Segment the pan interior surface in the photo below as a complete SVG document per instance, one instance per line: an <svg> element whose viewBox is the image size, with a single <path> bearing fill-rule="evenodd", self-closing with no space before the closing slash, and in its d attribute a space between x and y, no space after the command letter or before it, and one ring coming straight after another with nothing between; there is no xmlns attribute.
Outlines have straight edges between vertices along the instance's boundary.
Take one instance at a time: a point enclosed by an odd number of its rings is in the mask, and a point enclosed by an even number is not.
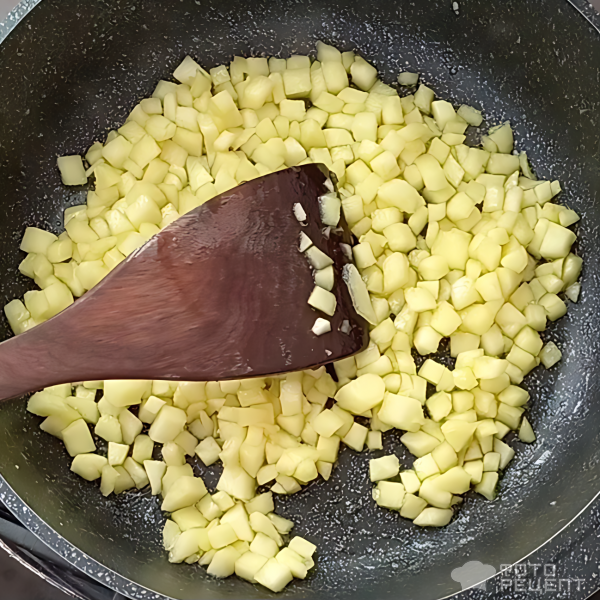
<svg viewBox="0 0 600 600"><path fill-rule="evenodd" d="M432 600L460 591L450 572L472 559L499 568L530 554L574 518L597 495L600 470L600 407L596 401L600 383L598 316L600 309L600 254L595 243L600 222L599 33L565 0L488 2L481 0L460 1L457 12L447 0L397 1L312 0L273 2L186 0L160 3L149 0L42 0L0 46L0 179L3 217L0 241L0 294L4 303L31 288L16 268L21 258L18 246L25 225L34 225L60 232L64 207L85 202L85 190L63 188L55 165L57 156L82 152L123 122L134 104L151 93L158 80L169 76L187 53L208 68L227 62L234 56L312 54L319 38L344 50L354 49L377 66L388 84L403 70L418 71L439 97L481 108L489 126L509 119L515 131L516 148L526 150L539 177L561 180L564 191L559 200L580 213L579 252L585 258L582 298L559 323L550 326L544 340L554 340L564 352L562 362L547 373L540 368L525 381L533 397L530 416L539 441L530 446L511 440L518 454L501 481L501 491L495 503L469 496L455 521L441 530L423 530L374 505L366 475L370 453L357 454L346 447L330 481L314 483L298 495L277 501L278 511L296 522L295 532L318 543L317 565L305 581L295 581L280 596L299 598L363 598L367 592L378 598L393 594ZM25 412L24 401L10 401L0 407L0 472L9 486L59 537L39 528L38 534L86 572L132 597L151 598L142 588L173 598L263 598L270 593L235 578L219 581L207 576L203 568L169 564L161 545L162 514L148 491L103 499L97 485L86 483L68 470L70 461L60 442L38 430L39 419ZM394 434L386 434L384 452L396 451L405 467L411 461ZM205 475L209 484L216 484L218 468ZM1 322L3 339L9 336L8 323Z"/></svg>

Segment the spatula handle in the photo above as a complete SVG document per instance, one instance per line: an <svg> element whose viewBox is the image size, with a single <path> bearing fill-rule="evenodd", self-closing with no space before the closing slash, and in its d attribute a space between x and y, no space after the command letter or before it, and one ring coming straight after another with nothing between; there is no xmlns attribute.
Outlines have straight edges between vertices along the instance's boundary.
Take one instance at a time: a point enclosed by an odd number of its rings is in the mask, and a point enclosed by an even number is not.
<svg viewBox="0 0 600 600"><path fill-rule="evenodd" d="M72 381L74 370L74 353L81 355L82 349L75 345L65 347L63 340L64 328L67 324L65 318L59 315L49 321L0 344L0 399L6 399L20 396L55 384ZM75 364L81 364L78 359Z"/></svg>

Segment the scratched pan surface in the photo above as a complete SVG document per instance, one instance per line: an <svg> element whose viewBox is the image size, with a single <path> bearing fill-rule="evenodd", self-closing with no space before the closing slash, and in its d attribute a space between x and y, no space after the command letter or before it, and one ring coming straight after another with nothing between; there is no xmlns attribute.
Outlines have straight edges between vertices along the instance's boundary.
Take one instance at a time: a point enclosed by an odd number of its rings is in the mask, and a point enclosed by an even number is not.
<svg viewBox="0 0 600 600"><path fill-rule="evenodd" d="M441 97L476 105L491 124L510 118L520 147L528 152L539 176L562 180L565 191L561 199L582 214L579 250L585 257L582 301L544 335L562 346L565 359L549 373L537 373L526 381L533 395L531 418L539 441L530 447L513 441L518 454L501 482L501 492L494 504L470 496L454 521L444 529L422 531L391 513L374 507L365 475L369 456L344 449L331 481L316 483L294 497L278 501L278 511L296 521L296 532L319 543L317 567L305 581L290 584L282 598L352 598L397 596L433 600L458 592L460 587L449 574L472 558L496 567L522 559L557 533L593 499L600 488L600 425L599 270L600 178L598 121L600 45L597 31L579 14L584 2L557 0L462 1L456 15L448 0L299 1L185 0L159 3L153 0L46 0L22 4L12 22L24 17L0 46L0 299L4 302L27 291L29 283L15 271L19 261L18 243L25 224L60 230L63 207L83 202L85 190L62 188L55 167L56 155L81 152L123 121L135 102L150 94L157 80L168 75L188 52L208 68L230 60L234 54L284 56L314 51L315 40L323 39L345 49L357 49L377 66L388 83L401 70L419 71ZM0 408L0 494L40 537L88 574L132 598L262 598L270 594L237 579L213 581L202 568L169 565L161 548L162 517L156 503L145 491L104 500L96 488L68 472L69 460L58 441L38 430L38 419L25 413L23 402L13 401ZM385 439L386 451L395 451L407 467L411 461L392 434ZM214 485L218 476L217 468L205 476ZM1 335L10 336L3 320Z"/></svg>

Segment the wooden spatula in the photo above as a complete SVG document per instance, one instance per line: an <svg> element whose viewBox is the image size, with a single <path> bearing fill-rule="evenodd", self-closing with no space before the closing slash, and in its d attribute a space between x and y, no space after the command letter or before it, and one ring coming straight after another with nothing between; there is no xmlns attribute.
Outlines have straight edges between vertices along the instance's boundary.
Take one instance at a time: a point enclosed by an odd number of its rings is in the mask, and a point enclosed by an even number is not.
<svg viewBox="0 0 600 600"><path fill-rule="evenodd" d="M213 199L178 219L131 255L96 286L67 309L46 322L0 344L0 399L7 399L59 383L111 379L159 379L202 381L248 378L315 367L354 354L368 344L368 323L356 313L340 271L349 260L339 242L349 244L351 237L345 222L332 232L325 230L320 218L318 198L327 192L325 171L316 164L279 171L244 184ZM314 286L312 271L306 258L298 249L301 230L334 261L337 306L329 332L317 337L311 330L319 314L306 303ZM294 217L293 206L299 202L308 215L304 226Z"/></svg>

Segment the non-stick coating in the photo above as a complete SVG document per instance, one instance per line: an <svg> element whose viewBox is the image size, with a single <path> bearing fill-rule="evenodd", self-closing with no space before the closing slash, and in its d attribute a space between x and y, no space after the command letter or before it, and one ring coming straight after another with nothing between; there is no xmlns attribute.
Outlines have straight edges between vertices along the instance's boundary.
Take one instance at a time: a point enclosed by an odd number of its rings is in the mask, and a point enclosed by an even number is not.
<svg viewBox="0 0 600 600"><path fill-rule="evenodd" d="M54 163L58 155L81 152L122 122L135 103L151 93L158 78L167 77L188 52L208 68L229 60L235 54L288 56L293 53L313 53L315 40L322 39L344 49L356 49L377 66L388 83L403 69L415 71L441 96L482 109L489 125L509 118L516 132L517 148L527 150L540 177L562 180L565 191L560 199L582 214L579 249L585 258L582 301L544 335L563 348L564 360L547 374L540 370L526 381L533 396L531 418L539 440L531 447L512 441L518 455L502 480L500 496L494 503L470 496L454 522L440 530L422 530L373 504L366 472L369 454L343 450L332 480L315 484L290 499L278 500L278 511L296 521L296 532L318 543L317 566L305 581L295 581L281 596L299 598L352 598L397 596L430 600L460 591L450 572L471 558L498 567L524 557L561 529L598 493L600 468L600 376L598 331L600 254L595 243L600 223L598 33L564 0L460 1L457 15L449 0L403 1L304 0L300 1L186 0L159 2L152 0L45 0L31 12L0 47L0 185L3 215L0 240L0 296L7 301L29 289L29 282L17 273L19 239L26 224L60 230L62 208L84 201L84 190L62 188ZM25 413L24 402L15 401L2 406L0 422L0 471L10 486L53 530L100 565L65 543L56 543L61 554L104 582L137 598L154 597L139 586L177 599L266 597L268 592L234 578L219 582L207 576L203 568L169 565L161 548L161 512L146 491L104 500L95 486L69 473L69 460L60 443L37 429L39 419ZM411 462L393 434L386 435L385 451L396 451L407 467Z"/></svg>

